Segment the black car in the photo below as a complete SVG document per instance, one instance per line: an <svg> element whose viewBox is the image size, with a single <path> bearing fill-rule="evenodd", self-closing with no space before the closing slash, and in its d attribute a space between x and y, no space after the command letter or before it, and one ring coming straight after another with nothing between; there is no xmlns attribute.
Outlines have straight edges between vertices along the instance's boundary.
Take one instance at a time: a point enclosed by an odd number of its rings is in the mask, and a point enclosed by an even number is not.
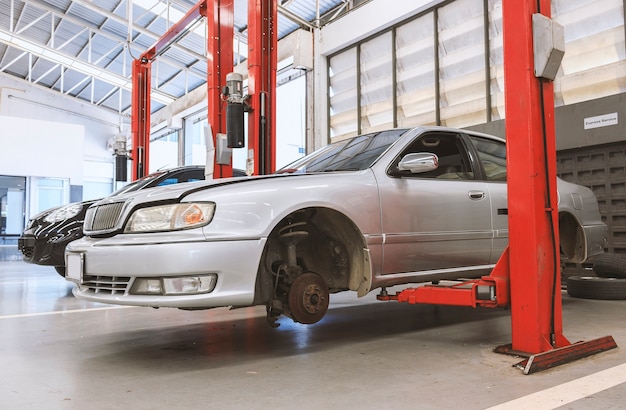
<svg viewBox="0 0 626 410"><path fill-rule="evenodd" d="M83 236L83 223L87 209L99 199L67 204L66 205L49 209L32 217L29 221L22 235L18 240L18 248L22 253L25 262L49 266L54 266L56 270L61 276L65 276L65 265L64 254L67 244ZM111 196L133 191L172 184L204 180L204 166L183 166L153 173L130 183L119 190L111 194ZM239 170L233 170L234 176L239 176L244 173Z"/></svg>

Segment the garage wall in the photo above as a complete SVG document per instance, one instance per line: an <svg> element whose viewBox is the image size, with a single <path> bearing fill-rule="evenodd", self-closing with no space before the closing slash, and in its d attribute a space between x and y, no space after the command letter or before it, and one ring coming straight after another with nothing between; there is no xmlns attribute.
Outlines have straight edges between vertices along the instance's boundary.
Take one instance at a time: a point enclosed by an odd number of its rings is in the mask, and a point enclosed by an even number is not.
<svg viewBox="0 0 626 410"><path fill-rule="evenodd" d="M597 197L603 220L609 228L609 234L607 248L608 252L626 256L626 140L616 143L599 145L568 150L558 152L557 159L558 173L563 179L590 187Z"/></svg>
<svg viewBox="0 0 626 410"><path fill-rule="evenodd" d="M3 131L0 135L0 174L6 175L11 174L19 176L41 176L61 178L69 178L71 185L82 185L82 163L84 147L84 127L79 125L14 117L0 116L0 127Z"/></svg>
<svg viewBox="0 0 626 410"><path fill-rule="evenodd" d="M555 119L557 135L557 150L563 150L622 141L626 140L626 93L620 94L555 108Z"/></svg>
<svg viewBox="0 0 626 410"><path fill-rule="evenodd" d="M112 152L107 149L107 141L120 133L120 122L128 122L117 114L104 109L84 104L74 99L56 94L35 85L26 85L0 72L0 114L15 130L13 134L28 129L22 136L19 143L5 132L1 134L3 145L2 154L29 166L23 171L19 166L6 169L8 165L3 166L7 175L17 175L18 169L21 176L55 176L69 179L74 193L71 200L79 200L99 197L104 193L109 193L113 190L114 167ZM30 157L20 150L27 146L31 151ZM77 134L80 129L80 144L74 138ZM51 132L58 136L51 142Z"/></svg>
<svg viewBox="0 0 626 410"><path fill-rule="evenodd" d="M609 229L607 252L626 255L626 94L620 94L556 108L555 118L557 137L557 171L559 176L568 181L590 187L598 199L602 216Z"/></svg>
<svg viewBox="0 0 626 410"><path fill-rule="evenodd" d="M21 230L31 216L44 209L66 203L98 198L108 195L114 188L114 158L107 146L108 140L119 134L121 118L118 114L57 94L33 84L26 85L5 74L0 73L0 174L8 178L23 178L26 186L19 192L22 206L12 205L6 221L16 228L4 233L11 234ZM14 243L14 237L1 236L2 245L17 249Z"/></svg>

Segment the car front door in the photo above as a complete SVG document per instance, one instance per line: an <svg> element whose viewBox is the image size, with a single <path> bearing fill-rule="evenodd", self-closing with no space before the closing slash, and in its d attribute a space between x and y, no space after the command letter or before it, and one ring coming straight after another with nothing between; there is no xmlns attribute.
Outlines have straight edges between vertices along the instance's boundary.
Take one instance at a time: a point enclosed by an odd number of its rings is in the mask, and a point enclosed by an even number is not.
<svg viewBox="0 0 626 410"><path fill-rule="evenodd" d="M492 223L494 235L493 246L493 251L491 259L492 264L496 262L508 244L509 233L508 228L507 176L506 157L506 146L504 142L479 136L470 135L469 140L474 148L481 166L483 175L482 177L487 183L490 194L492 209Z"/></svg>
<svg viewBox="0 0 626 410"><path fill-rule="evenodd" d="M474 168L476 160L466 148L460 135L452 132L431 132L418 136L392 163L385 179L379 182L381 205L381 218L384 237L383 252L383 275L397 274L408 277L440 273L448 279L461 271L475 277L488 272L492 248L493 237L490 192L485 181L477 180ZM397 163L408 153L434 153L438 156L439 167L432 171L413 174L409 172L397 170Z"/></svg>

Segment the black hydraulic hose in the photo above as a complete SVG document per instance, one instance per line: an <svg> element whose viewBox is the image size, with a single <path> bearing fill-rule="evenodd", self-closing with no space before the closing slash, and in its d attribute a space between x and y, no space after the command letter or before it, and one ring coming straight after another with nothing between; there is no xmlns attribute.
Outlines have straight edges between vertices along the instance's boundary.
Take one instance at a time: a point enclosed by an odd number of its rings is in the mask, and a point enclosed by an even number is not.
<svg viewBox="0 0 626 410"><path fill-rule="evenodd" d="M561 285L557 283L558 269L560 269L560 263L557 268L557 252L560 252L556 238L556 232L553 215L554 210L550 193L552 189L551 180L548 171L549 170L547 136L547 128L545 115L544 84L545 79L539 77L540 89L540 103L542 127L544 163L545 170L546 186L547 191L545 200L548 222L550 227L553 252L553 282L551 292L552 303L551 304L550 329L550 341L554 348L556 344L555 316L556 306L556 293L557 287ZM541 0L537 0L536 5L538 13L541 13Z"/></svg>

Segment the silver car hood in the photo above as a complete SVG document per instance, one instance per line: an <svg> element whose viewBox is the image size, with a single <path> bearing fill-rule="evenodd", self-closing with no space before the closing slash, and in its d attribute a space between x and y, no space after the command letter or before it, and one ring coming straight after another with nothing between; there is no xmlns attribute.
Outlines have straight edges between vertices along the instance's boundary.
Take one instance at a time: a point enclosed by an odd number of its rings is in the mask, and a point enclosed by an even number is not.
<svg viewBox="0 0 626 410"><path fill-rule="evenodd" d="M246 177L240 177L226 178L174 184L160 187L156 187L122 194L105 198L94 203L96 206L110 203L123 202L137 204L151 202L173 202L182 200L185 197L197 192L219 187L238 184L251 184L261 180L281 178L287 178L311 176L313 174L274 174L270 175L266 175Z"/></svg>

